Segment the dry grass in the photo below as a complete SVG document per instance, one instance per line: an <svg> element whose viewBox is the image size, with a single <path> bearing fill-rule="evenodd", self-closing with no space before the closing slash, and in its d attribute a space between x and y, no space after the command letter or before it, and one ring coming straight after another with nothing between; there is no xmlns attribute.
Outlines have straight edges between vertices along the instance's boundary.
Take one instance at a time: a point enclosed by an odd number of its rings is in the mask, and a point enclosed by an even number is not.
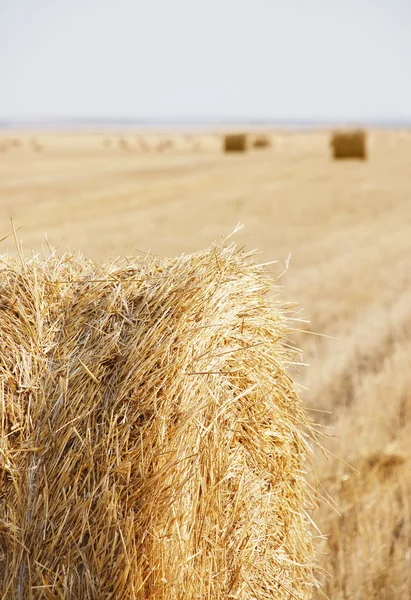
<svg viewBox="0 0 411 600"><path fill-rule="evenodd" d="M0 264L0 377L1 397L0 596L12 599L61 598L147 600L286 598L310 599L313 586L311 524L307 512L311 505L309 488L305 480L309 455L308 435L310 427L287 372L295 354L286 345L289 323L282 304L271 297L273 279L249 254L227 245L177 259L145 258L119 261L100 267L80 257L49 255L46 260L2 257Z"/></svg>
<svg viewBox="0 0 411 600"><path fill-rule="evenodd" d="M133 254L150 246L157 254L169 255L198 250L228 231L240 220L248 227L238 235L242 243L263 249L262 260L280 259L277 272L282 272L288 253L292 252L291 266L281 280L286 298L300 303L311 322L300 326L332 337L296 333L296 341L310 367L299 371L298 381L309 389L301 391L302 400L314 409L333 413L312 413L330 437L325 441L330 450L354 467L355 471L334 459L319 458L317 468L324 491L334 496L336 509L324 505L314 516L330 542L324 546L320 564L330 573L322 588L332 600L408 600L411 594L410 434L411 412L411 245L410 178L411 132L368 132L369 159L364 162L330 160L328 143L331 133L276 133L273 157L257 152L226 158L221 153L221 136L200 134L202 153L193 154L188 147L179 153L127 155L114 148L105 150L93 136L37 134L45 150L37 155L25 150L3 153L0 165L0 239L9 233L9 214L14 214L26 246L40 250L43 233L47 231L53 244L69 245L100 258L110 255ZM146 134L147 142L155 146L157 136ZM6 239L1 248L14 247Z"/></svg>

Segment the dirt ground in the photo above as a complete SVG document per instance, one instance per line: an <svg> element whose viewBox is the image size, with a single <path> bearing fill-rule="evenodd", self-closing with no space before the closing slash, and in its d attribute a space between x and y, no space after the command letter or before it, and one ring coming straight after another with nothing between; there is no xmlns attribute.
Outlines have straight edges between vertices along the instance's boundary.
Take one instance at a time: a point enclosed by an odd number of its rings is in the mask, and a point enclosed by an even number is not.
<svg viewBox="0 0 411 600"><path fill-rule="evenodd" d="M323 444L343 460L321 457L316 460L321 494L333 497L334 506L325 503L314 517L328 540L320 541L323 590L331 599L408 599L411 595L411 466L411 131L371 131L368 137L369 157L367 161L331 161L328 132L271 132L272 147L229 156L221 152L221 137L218 133L110 132L98 133L1 132L0 136L0 239L11 234L10 215L26 250L42 251L46 234L51 245L89 253L97 260L151 250L156 254L171 255L195 251L230 233L240 221L247 227L235 236L239 243L261 250L261 261L279 260L272 268L275 275L283 272L290 253L289 270L278 280L281 296L301 305L301 316L310 320L295 325L305 331L294 336L309 366L297 374L302 397L327 437ZM15 252L13 237L1 241L0 252Z"/></svg>

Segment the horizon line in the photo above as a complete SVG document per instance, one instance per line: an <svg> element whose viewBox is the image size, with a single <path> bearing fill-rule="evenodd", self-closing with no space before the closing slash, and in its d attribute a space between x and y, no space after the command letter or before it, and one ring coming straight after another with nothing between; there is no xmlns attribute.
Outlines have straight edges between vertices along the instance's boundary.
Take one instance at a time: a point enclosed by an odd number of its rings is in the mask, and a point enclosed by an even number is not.
<svg viewBox="0 0 411 600"><path fill-rule="evenodd" d="M128 126L201 126L206 127L237 126L286 127L295 128L302 127L306 128L335 126L392 127L411 127L411 118L374 118L365 119L359 118L352 119L344 118L328 118L324 119L306 118L273 118L241 117L237 118L229 117L157 117L90 117L82 116L80 117L5 118L0 118L0 129L7 129L15 127L49 127L54 126L73 127L107 126L111 127Z"/></svg>

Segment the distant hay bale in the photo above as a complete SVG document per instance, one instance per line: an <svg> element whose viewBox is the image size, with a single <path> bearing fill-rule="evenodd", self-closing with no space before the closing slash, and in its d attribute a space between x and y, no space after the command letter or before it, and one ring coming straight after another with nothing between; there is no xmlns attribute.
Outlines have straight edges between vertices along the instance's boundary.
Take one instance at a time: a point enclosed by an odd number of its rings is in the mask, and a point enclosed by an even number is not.
<svg viewBox="0 0 411 600"><path fill-rule="evenodd" d="M330 143L334 159L359 159L363 160L367 159L366 136L366 132L362 130L356 130L352 131L337 131L332 133L331 139Z"/></svg>
<svg viewBox="0 0 411 600"><path fill-rule="evenodd" d="M292 356L286 342L288 321L284 307L272 297L272 277L248 255L232 246L217 245L204 252L175 259L140 258L112 262L101 267L76 255L15 260L3 255L0 262L0 370L1 430L0 477L0 597L14 600L58 597L62 599L183 600L274 598L310 599L313 587L312 529L307 514L311 496L304 477L307 467L309 426L287 370Z"/></svg>
<svg viewBox="0 0 411 600"><path fill-rule="evenodd" d="M201 150L202 146L202 139L199 135L198 137L193 135L191 137L191 149L192 151L197 152Z"/></svg>
<svg viewBox="0 0 411 600"><path fill-rule="evenodd" d="M144 152L146 152L150 150L150 147L146 140L142 137L138 138L137 137L137 142L141 151Z"/></svg>
<svg viewBox="0 0 411 600"><path fill-rule="evenodd" d="M256 136L252 144L253 148L259 149L263 149L267 148L271 146L271 142L268 136L266 135L259 135L257 136Z"/></svg>
<svg viewBox="0 0 411 600"><path fill-rule="evenodd" d="M20 144L19 140L12 139L8 138L9 139L4 139L1 145L2 147L2 151L6 151L10 150L14 148L18 148Z"/></svg>
<svg viewBox="0 0 411 600"><path fill-rule="evenodd" d="M157 149L158 149L159 152L163 152L166 150L173 148L173 144L172 140L168 139L160 141L160 142Z"/></svg>
<svg viewBox="0 0 411 600"><path fill-rule="evenodd" d="M247 149L247 135L243 134L226 134L224 137L224 152L228 153L231 152L245 152Z"/></svg>
<svg viewBox="0 0 411 600"><path fill-rule="evenodd" d="M41 152L43 149L42 145L35 139L33 138L30 143L31 145L32 150L35 152Z"/></svg>
<svg viewBox="0 0 411 600"><path fill-rule="evenodd" d="M183 136L183 138L184 142L188 145L189 149L195 152L201 150L201 138L193 134L187 134Z"/></svg>
<svg viewBox="0 0 411 600"><path fill-rule="evenodd" d="M124 138L120 138L118 141L118 145L121 150L126 152L130 150L130 147L128 143Z"/></svg>

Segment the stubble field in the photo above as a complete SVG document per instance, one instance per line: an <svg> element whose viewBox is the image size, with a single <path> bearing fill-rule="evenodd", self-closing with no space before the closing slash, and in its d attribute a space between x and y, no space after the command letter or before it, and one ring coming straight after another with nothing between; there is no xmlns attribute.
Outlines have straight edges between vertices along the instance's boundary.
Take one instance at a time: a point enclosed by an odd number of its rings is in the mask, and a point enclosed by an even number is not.
<svg viewBox="0 0 411 600"><path fill-rule="evenodd" d="M10 215L27 252L45 249L45 232L51 245L90 253L96 260L150 250L163 256L195 251L230 233L240 221L247 227L236 235L238 242L261 251L261 261L279 260L271 269L280 276L291 253L289 268L278 280L283 298L301 306L301 332L293 336L309 366L300 368L297 376L302 397L325 436L323 442L332 454L319 454L316 463L320 492L327 500L313 517L327 539L320 540L322 592L332 599L409 599L411 588L411 132L372 131L369 135L370 160L333 162L329 157L328 132L272 134L272 148L235 155L223 155L218 134L148 133L0 133L0 239L11 233ZM15 252L13 239L9 236L1 242L0 252Z"/></svg>

